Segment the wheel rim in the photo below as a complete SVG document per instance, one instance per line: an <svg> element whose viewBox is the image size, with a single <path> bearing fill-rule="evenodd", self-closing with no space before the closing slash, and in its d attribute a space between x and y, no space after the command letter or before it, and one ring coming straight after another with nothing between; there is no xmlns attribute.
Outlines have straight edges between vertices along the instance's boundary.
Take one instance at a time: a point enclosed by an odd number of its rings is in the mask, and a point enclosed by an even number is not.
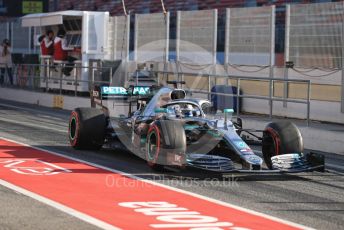
<svg viewBox="0 0 344 230"><path fill-rule="evenodd" d="M76 136L76 132L77 122L75 117L73 117L71 118L70 127L70 137L73 141L74 140Z"/></svg>
<svg viewBox="0 0 344 230"><path fill-rule="evenodd" d="M153 161L154 161L157 153L158 149L157 137L155 131L154 131L150 133L148 139L148 146L147 153L148 159L146 160Z"/></svg>

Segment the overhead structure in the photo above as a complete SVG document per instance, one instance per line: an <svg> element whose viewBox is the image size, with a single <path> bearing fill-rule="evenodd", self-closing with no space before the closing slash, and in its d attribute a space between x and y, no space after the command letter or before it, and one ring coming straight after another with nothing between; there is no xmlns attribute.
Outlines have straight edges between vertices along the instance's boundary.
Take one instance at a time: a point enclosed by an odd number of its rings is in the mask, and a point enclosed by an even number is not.
<svg viewBox="0 0 344 230"><path fill-rule="evenodd" d="M83 11L57 11L59 12L43 13L30 14L22 17L22 26L25 27L38 27L55 25L59 25L63 24L63 21L64 17L76 17L81 16L83 15Z"/></svg>
<svg viewBox="0 0 344 230"><path fill-rule="evenodd" d="M22 17L22 31L29 30L33 28L39 28L42 33L48 30L52 30L56 36L60 29L64 29L65 33L66 44L70 51L68 55L73 57L77 60L74 61L75 67L72 72L66 75L63 71L66 64L66 60L55 60L53 56L49 55L41 55L41 63L48 68L44 71L41 71L41 87L55 89L73 90L83 92L89 92L90 86L87 81L89 80L89 75L88 71L89 61L98 59L101 60L110 59L109 44L109 31L110 21L108 12L80 11L62 11L56 12L36 14L32 14ZM57 66L54 72L50 67L52 62ZM63 79L60 82L55 80L57 78ZM76 80L81 81L80 83L75 83ZM15 38L18 40L24 38ZM31 40L26 38L23 39Z"/></svg>

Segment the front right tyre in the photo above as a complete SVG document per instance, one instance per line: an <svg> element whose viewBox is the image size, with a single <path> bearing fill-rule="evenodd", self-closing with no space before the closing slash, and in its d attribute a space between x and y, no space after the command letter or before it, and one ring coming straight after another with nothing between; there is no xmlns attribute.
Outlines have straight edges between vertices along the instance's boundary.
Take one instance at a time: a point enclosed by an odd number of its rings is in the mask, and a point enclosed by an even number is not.
<svg viewBox="0 0 344 230"><path fill-rule="evenodd" d="M269 169L273 169L271 157L285 154L294 153L301 154L304 149L303 145L303 141L301 133L297 126L291 122L287 121L280 122L272 122L267 125L263 133L262 147L262 151L265 163Z"/></svg>

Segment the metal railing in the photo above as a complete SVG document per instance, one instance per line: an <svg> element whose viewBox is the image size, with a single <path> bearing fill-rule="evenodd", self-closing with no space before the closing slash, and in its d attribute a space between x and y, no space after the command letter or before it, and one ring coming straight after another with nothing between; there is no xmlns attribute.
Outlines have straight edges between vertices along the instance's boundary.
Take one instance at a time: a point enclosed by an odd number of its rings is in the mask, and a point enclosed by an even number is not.
<svg viewBox="0 0 344 230"><path fill-rule="evenodd" d="M85 92L89 93L92 88L96 85L103 84L111 84L113 71L111 67L102 67L80 66L74 65L70 76L64 76L62 69L66 67L66 63L61 63L59 64L44 65L42 64L21 64L13 65L12 69L13 81L13 85L11 86L9 82L9 77L6 73L4 84L4 86L8 86L23 89L26 89L43 92L56 91L61 94L65 91L70 91L74 92L74 96L78 96L78 92ZM97 75L101 74L106 69L109 73L109 81L104 81L95 79ZM81 78L82 75L77 73L83 73L81 72L86 71L87 78ZM83 82L87 85L86 89L82 90L80 89ZM45 73L42 77L42 70L44 74ZM56 74L54 77L52 73Z"/></svg>
<svg viewBox="0 0 344 230"><path fill-rule="evenodd" d="M269 117L272 118L273 114L273 102L276 101L291 103L305 104L307 108L306 119L308 126L310 121L310 106L311 84L310 80L288 79L280 78L246 77L230 75L203 74L197 73L158 71L149 71L156 79L156 83L161 84L160 76L162 73L162 78L177 75L178 79L182 79L186 76L207 78L207 91L188 88L184 88L190 92L204 94L209 96L214 95L218 95L235 97L236 103L236 111L238 118L240 115L240 99L256 99L269 101ZM94 88L95 85L113 85L113 71L111 67L73 66L76 70L73 72L73 76L67 77L62 74L61 70L58 77L52 77L50 73L56 68L65 68L64 64L57 65L25 64L13 66L13 75L15 84L18 88L22 88L34 90L42 92L49 92L49 90L58 91L59 94L63 94L64 91L73 92L74 90L74 96L78 96L79 88L81 83L85 83L87 86L87 92ZM306 95L305 99L293 99L288 97L276 97L274 91L276 82L284 83L283 88L290 83L302 84L306 84ZM268 82L269 85L268 96L245 94L246 93L241 94L240 92L244 92L241 85L242 81L253 81ZM216 79L221 78L226 80L226 84L230 86L229 81L233 80L237 82L233 85L237 88L237 94L232 94L211 92L212 84L212 80L214 80L216 86ZM98 79L97 75L101 74L103 70L107 70L109 74L109 80L106 81ZM87 71L88 79L82 79L75 73L78 68L81 74L82 71ZM64 87L64 82L68 82L75 87L66 89ZM45 68L49 69L48 74L42 77L40 76ZM126 81L130 80L128 76L126 76ZM132 76L136 76L131 73L126 72ZM55 87L51 87L53 83Z"/></svg>
<svg viewBox="0 0 344 230"><path fill-rule="evenodd" d="M307 126L309 126L310 120L311 84L310 80L291 79L279 78L249 77L229 75L206 74L200 73L188 73L184 72L182 73L177 73L178 79L184 79L184 76L190 76L208 78L208 84L207 91L198 90L192 89L186 89L190 91L190 92L199 93L210 95L214 95L231 96L236 98L236 111L238 118L240 115L240 98L252 99L256 99L269 101L269 116L272 120L273 112L273 102L278 101L286 103L290 102L291 103L306 104L306 118ZM302 84L306 84L306 94L305 99L294 99L282 96L283 97L278 97L274 96L275 84L277 82L285 83L283 84L283 88L284 87L291 83ZM268 96L254 95L246 95L240 93L242 88L240 83L243 81L260 81L269 83L269 87ZM226 78L226 84L230 86L229 81L232 80L236 81L235 85L237 89L237 94L231 94L211 92L212 84L212 80L214 80L216 85L216 78ZM156 74L163 74L163 78L170 75L176 75L176 72L160 71L149 71ZM159 83L159 75L157 80Z"/></svg>

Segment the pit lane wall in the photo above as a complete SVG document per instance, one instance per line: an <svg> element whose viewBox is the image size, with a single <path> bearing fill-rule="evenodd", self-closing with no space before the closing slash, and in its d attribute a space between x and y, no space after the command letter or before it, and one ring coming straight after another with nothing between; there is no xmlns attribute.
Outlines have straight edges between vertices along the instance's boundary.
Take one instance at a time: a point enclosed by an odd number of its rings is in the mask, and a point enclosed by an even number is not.
<svg viewBox="0 0 344 230"><path fill-rule="evenodd" d="M6 88L0 88L0 98L6 100L24 103L54 108L68 110L72 110L77 107L91 107L90 98L79 97L75 97L62 95L43 93L37 92L33 92L25 90Z"/></svg>
<svg viewBox="0 0 344 230"><path fill-rule="evenodd" d="M89 97L79 97L64 95L55 94L49 93L35 92L26 90L9 88L0 88L0 99L4 99L4 100L17 102L47 107L66 110L72 110L78 107L91 107L91 101ZM118 116L121 114L127 113L127 109L125 107L124 109L116 110L112 113L114 116Z"/></svg>

